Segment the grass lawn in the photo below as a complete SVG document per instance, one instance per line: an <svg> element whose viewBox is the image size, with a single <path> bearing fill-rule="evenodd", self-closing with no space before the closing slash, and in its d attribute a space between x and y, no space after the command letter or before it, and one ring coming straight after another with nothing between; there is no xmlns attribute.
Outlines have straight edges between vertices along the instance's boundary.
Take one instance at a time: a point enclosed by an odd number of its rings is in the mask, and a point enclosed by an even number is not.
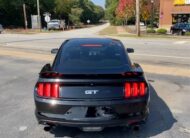
<svg viewBox="0 0 190 138"><path fill-rule="evenodd" d="M177 39L175 38L180 39L190 39L190 37L188 36L178 36L170 35L166 35L152 34L154 35L148 34L141 34L141 36L139 37L134 34L130 35L132 34L117 34L119 35L115 35L113 36L122 37L128 37L143 38L153 38L153 39L157 38L160 39L158 38L172 39Z"/></svg>
<svg viewBox="0 0 190 138"><path fill-rule="evenodd" d="M99 34L102 35L113 37L127 37L142 38L150 38L154 39L156 38L160 39L158 38L162 39L161 38L165 39L163 38L168 39L168 38L171 39L177 39L175 38L180 39L190 39L190 36L177 36L171 35L165 34L167 35L157 34L147 34L143 32L141 32L141 36L139 37L135 35L137 34L132 33L128 33L124 34L126 33L122 34L118 34L117 26L108 26L108 27L100 31Z"/></svg>
<svg viewBox="0 0 190 138"><path fill-rule="evenodd" d="M117 34L117 26L110 26L104 29L99 32L100 35L110 35Z"/></svg>

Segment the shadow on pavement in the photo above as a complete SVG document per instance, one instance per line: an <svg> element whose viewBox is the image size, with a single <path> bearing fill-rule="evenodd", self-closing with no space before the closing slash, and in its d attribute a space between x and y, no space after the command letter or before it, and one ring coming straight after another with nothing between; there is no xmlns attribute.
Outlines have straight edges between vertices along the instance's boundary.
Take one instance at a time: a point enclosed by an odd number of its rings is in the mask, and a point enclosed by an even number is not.
<svg viewBox="0 0 190 138"><path fill-rule="evenodd" d="M138 131L134 131L130 129L127 129L123 127L119 127L107 128L105 129L101 132L83 132L76 128L72 128L60 126L58 126L51 131L49 132L53 134L54 134L55 137L65 137L74 138L72 137L82 138L86 137L87 138L113 138L135 137L151 137L159 134L165 131L170 130L173 125L176 121L171 112L169 108L165 102L157 95L157 93L154 88L150 85L151 96L150 109L150 115L148 120L146 124L142 125L140 130Z"/></svg>

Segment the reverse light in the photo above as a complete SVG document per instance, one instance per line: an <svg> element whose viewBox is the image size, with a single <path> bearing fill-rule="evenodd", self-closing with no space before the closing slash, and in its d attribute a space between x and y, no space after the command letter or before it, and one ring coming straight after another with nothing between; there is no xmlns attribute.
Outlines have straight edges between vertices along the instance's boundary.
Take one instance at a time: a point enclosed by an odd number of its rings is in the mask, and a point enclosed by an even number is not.
<svg viewBox="0 0 190 138"><path fill-rule="evenodd" d="M37 86L37 92L38 96L42 97L53 98L59 98L59 84L57 83L38 83Z"/></svg>
<svg viewBox="0 0 190 138"><path fill-rule="evenodd" d="M145 94L146 90L146 84L143 82L126 82L125 85L125 98L133 98L138 97L145 96L146 92Z"/></svg>

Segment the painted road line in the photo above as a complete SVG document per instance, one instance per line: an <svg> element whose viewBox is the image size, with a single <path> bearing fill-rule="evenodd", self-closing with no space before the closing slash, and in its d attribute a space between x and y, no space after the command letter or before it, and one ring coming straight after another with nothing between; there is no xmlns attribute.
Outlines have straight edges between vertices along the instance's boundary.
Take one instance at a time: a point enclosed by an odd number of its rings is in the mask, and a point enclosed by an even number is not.
<svg viewBox="0 0 190 138"><path fill-rule="evenodd" d="M187 43L187 41L177 41L172 44L179 45L177 44L181 45Z"/></svg>
<svg viewBox="0 0 190 138"><path fill-rule="evenodd" d="M10 50L4 49L0 49L0 55L5 56L20 58L25 59L29 59L37 61L45 61L50 62L48 61L53 61L53 59L55 56L56 55L47 54L33 53L25 51L19 51L13 50L15 51L8 49Z"/></svg>
<svg viewBox="0 0 190 138"><path fill-rule="evenodd" d="M146 54L142 54L138 53L140 54L136 53L132 55L133 57L133 55L136 56L141 56L154 57L166 58L170 58L181 59L185 59L189 60L190 58L190 57L174 56L172 56L160 55Z"/></svg>
<svg viewBox="0 0 190 138"><path fill-rule="evenodd" d="M56 55L46 54L34 53L23 51L18 51L7 49L0 48L0 55L3 56L7 56L16 58L27 59L38 61L41 61L52 62L55 56ZM169 67L156 65L146 64L141 64L145 72L150 73L157 74L168 75L179 76L186 77L190 77L190 70L178 67Z"/></svg>
<svg viewBox="0 0 190 138"><path fill-rule="evenodd" d="M145 72L155 74L168 75L179 76L186 77L190 77L190 70L188 69L186 69L178 67L169 67L156 65L146 64L140 64L144 70Z"/></svg>

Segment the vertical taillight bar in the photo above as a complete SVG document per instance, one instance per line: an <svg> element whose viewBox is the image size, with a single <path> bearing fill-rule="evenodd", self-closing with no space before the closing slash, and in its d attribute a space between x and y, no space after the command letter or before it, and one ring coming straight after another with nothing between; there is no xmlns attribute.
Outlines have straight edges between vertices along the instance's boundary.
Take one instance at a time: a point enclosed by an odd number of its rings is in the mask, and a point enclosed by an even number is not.
<svg viewBox="0 0 190 138"><path fill-rule="evenodd" d="M45 83L44 92L44 96L46 97L50 97L51 95L51 84L49 83Z"/></svg>
<svg viewBox="0 0 190 138"><path fill-rule="evenodd" d="M138 95L138 83L134 82L136 83L132 83L132 95L133 97L137 97Z"/></svg>
<svg viewBox="0 0 190 138"><path fill-rule="evenodd" d="M145 83L141 82L143 83L140 83L140 89L139 93L140 91L140 96L144 96L145 94L146 86L145 88Z"/></svg>
<svg viewBox="0 0 190 138"><path fill-rule="evenodd" d="M125 83L125 98L129 98L131 95L131 88L130 83Z"/></svg>
<svg viewBox="0 0 190 138"><path fill-rule="evenodd" d="M43 91L44 87L43 83L39 83L37 87L37 92L39 96L43 96Z"/></svg>
<svg viewBox="0 0 190 138"><path fill-rule="evenodd" d="M133 98L143 96L145 96L146 92L146 83L144 82L126 82L124 88L125 86L125 98Z"/></svg>
<svg viewBox="0 0 190 138"><path fill-rule="evenodd" d="M59 96L59 84L52 84L51 95L51 97L56 98L60 97Z"/></svg>

